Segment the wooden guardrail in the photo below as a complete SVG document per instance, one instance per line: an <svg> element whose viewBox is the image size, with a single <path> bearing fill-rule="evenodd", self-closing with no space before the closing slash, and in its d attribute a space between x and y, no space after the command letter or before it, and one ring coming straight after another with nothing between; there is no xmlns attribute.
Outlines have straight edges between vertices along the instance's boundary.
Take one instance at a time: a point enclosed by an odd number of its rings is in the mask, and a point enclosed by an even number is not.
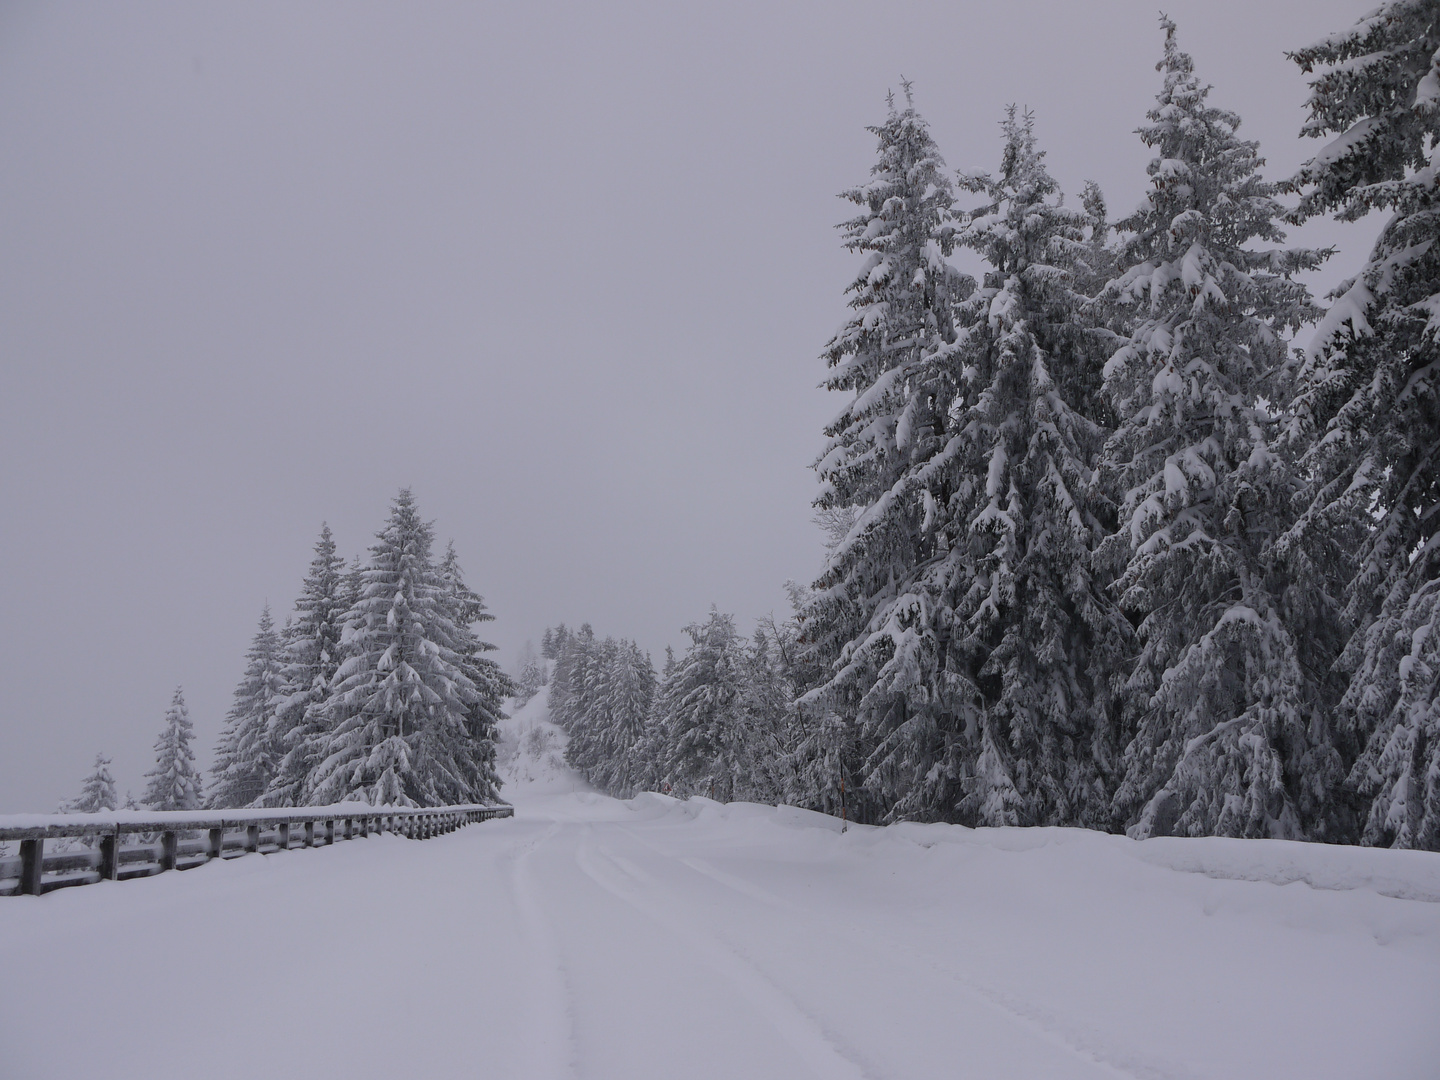
<svg viewBox="0 0 1440 1080"><path fill-rule="evenodd" d="M147 876L174 869L188 869L218 858L231 858L254 852L317 846L387 832L421 840L451 832L470 822L513 816L513 807L506 804L412 808L343 803L329 806L241 810L55 815L0 815L0 842L19 841L19 856L0 857L0 895L36 895L69 886ZM45 854L46 840L82 839L86 849ZM144 837L143 843L123 847L124 836ZM303 839L292 835L297 824L303 831Z"/></svg>

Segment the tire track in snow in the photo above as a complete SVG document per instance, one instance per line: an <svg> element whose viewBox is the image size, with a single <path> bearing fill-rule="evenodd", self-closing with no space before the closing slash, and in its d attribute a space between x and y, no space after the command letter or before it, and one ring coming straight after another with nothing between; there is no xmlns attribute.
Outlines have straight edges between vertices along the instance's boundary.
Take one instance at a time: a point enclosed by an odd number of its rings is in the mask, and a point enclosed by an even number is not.
<svg viewBox="0 0 1440 1080"><path fill-rule="evenodd" d="M834 938L839 948L861 946L887 956L902 954L909 960L941 975L984 1005L996 1009L1050 1043L1072 1053L1087 1064L1109 1070L1124 1080L1196 1080L1196 1073L1176 1063L1157 1061L1105 1042L1076 1029L1044 1010L1007 992L988 987L949 964L898 941L887 941L883 946L874 940L875 930L852 924L834 928L821 931ZM808 925L816 928L815 913L746 880L721 870L700 858L689 857L672 860L731 891L770 908L803 918ZM627 829L623 830L635 840L664 858L673 858Z"/></svg>
<svg viewBox="0 0 1440 1080"><path fill-rule="evenodd" d="M541 836L519 848L511 865L511 892L523 936L533 961L529 966L527 995L530 999L529 1015L535 1019L535 1030L526 1036L534 1055L525 1074L526 1080L572 1080L577 1076L573 997L554 929L540 906L529 862L535 851L558 833L562 826L556 821Z"/></svg>
<svg viewBox="0 0 1440 1080"><path fill-rule="evenodd" d="M676 914L677 905L661 906L645 899L645 893L664 886L629 861L595 845L592 826L586 825L576 852L577 866L597 885L684 941L700 962L729 983L738 995L766 1020L818 1080L877 1080L877 1075L866 1068L824 1028L821 1022L766 976L753 962L728 944ZM628 885L626 879L644 890Z"/></svg>

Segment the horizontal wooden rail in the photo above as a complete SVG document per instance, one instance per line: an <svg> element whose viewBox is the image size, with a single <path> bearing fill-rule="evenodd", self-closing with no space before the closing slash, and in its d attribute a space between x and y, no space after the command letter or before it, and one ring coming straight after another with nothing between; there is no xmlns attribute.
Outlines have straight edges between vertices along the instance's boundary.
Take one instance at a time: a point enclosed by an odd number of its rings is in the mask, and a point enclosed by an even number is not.
<svg viewBox="0 0 1440 1080"><path fill-rule="evenodd" d="M141 813L54 815L0 815L0 841L20 841L20 856L0 858L0 895L37 895L62 887L151 875L173 869L188 869L217 858L231 858L253 852L328 845L385 831L420 840L445 834L472 822L514 815L509 804L432 807L375 807L362 803L344 803L323 807ZM66 838L84 840L94 848L45 855L45 841ZM122 848L121 836L139 835L150 840ZM300 837L292 836L293 825L303 826Z"/></svg>

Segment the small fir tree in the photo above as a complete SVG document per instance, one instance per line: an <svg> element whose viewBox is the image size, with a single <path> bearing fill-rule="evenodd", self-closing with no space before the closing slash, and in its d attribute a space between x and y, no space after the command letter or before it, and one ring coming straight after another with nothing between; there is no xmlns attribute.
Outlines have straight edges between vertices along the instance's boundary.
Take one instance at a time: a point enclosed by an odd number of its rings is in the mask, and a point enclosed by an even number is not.
<svg viewBox="0 0 1440 1080"><path fill-rule="evenodd" d="M193 730L181 688L177 687L166 715L162 731L155 744L156 767L146 774L148 782L142 801L149 809L160 811L193 810L201 806L201 780L195 766L195 759L191 746Z"/></svg>
<svg viewBox="0 0 1440 1080"><path fill-rule="evenodd" d="M84 780L80 795L65 806L65 813L96 813L118 809L119 801L116 785L110 771L111 759L102 753L96 755L91 774Z"/></svg>
<svg viewBox="0 0 1440 1080"><path fill-rule="evenodd" d="M516 658L514 682L516 690L515 699L517 705L522 707L538 694L547 684L548 676L544 658L536 654L533 643L527 639Z"/></svg>

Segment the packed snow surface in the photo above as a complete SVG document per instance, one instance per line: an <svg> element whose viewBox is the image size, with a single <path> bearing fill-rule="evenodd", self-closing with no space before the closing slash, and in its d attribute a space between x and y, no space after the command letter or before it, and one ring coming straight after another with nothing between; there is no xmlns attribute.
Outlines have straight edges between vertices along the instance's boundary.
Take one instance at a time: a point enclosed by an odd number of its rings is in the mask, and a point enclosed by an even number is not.
<svg viewBox="0 0 1440 1080"><path fill-rule="evenodd" d="M950 826L850 827L812 812L647 795L625 803L596 795L562 765L563 742L538 699L509 723L501 753L517 815L419 843L388 836L210 864L189 872L0 901L0 1076L12 1080L46 1077L427 1078L907 1078L1374 1078L1432 1080L1440 1073L1440 856L1289 843L1127 839L1068 829L971 830Z"/></svg>

